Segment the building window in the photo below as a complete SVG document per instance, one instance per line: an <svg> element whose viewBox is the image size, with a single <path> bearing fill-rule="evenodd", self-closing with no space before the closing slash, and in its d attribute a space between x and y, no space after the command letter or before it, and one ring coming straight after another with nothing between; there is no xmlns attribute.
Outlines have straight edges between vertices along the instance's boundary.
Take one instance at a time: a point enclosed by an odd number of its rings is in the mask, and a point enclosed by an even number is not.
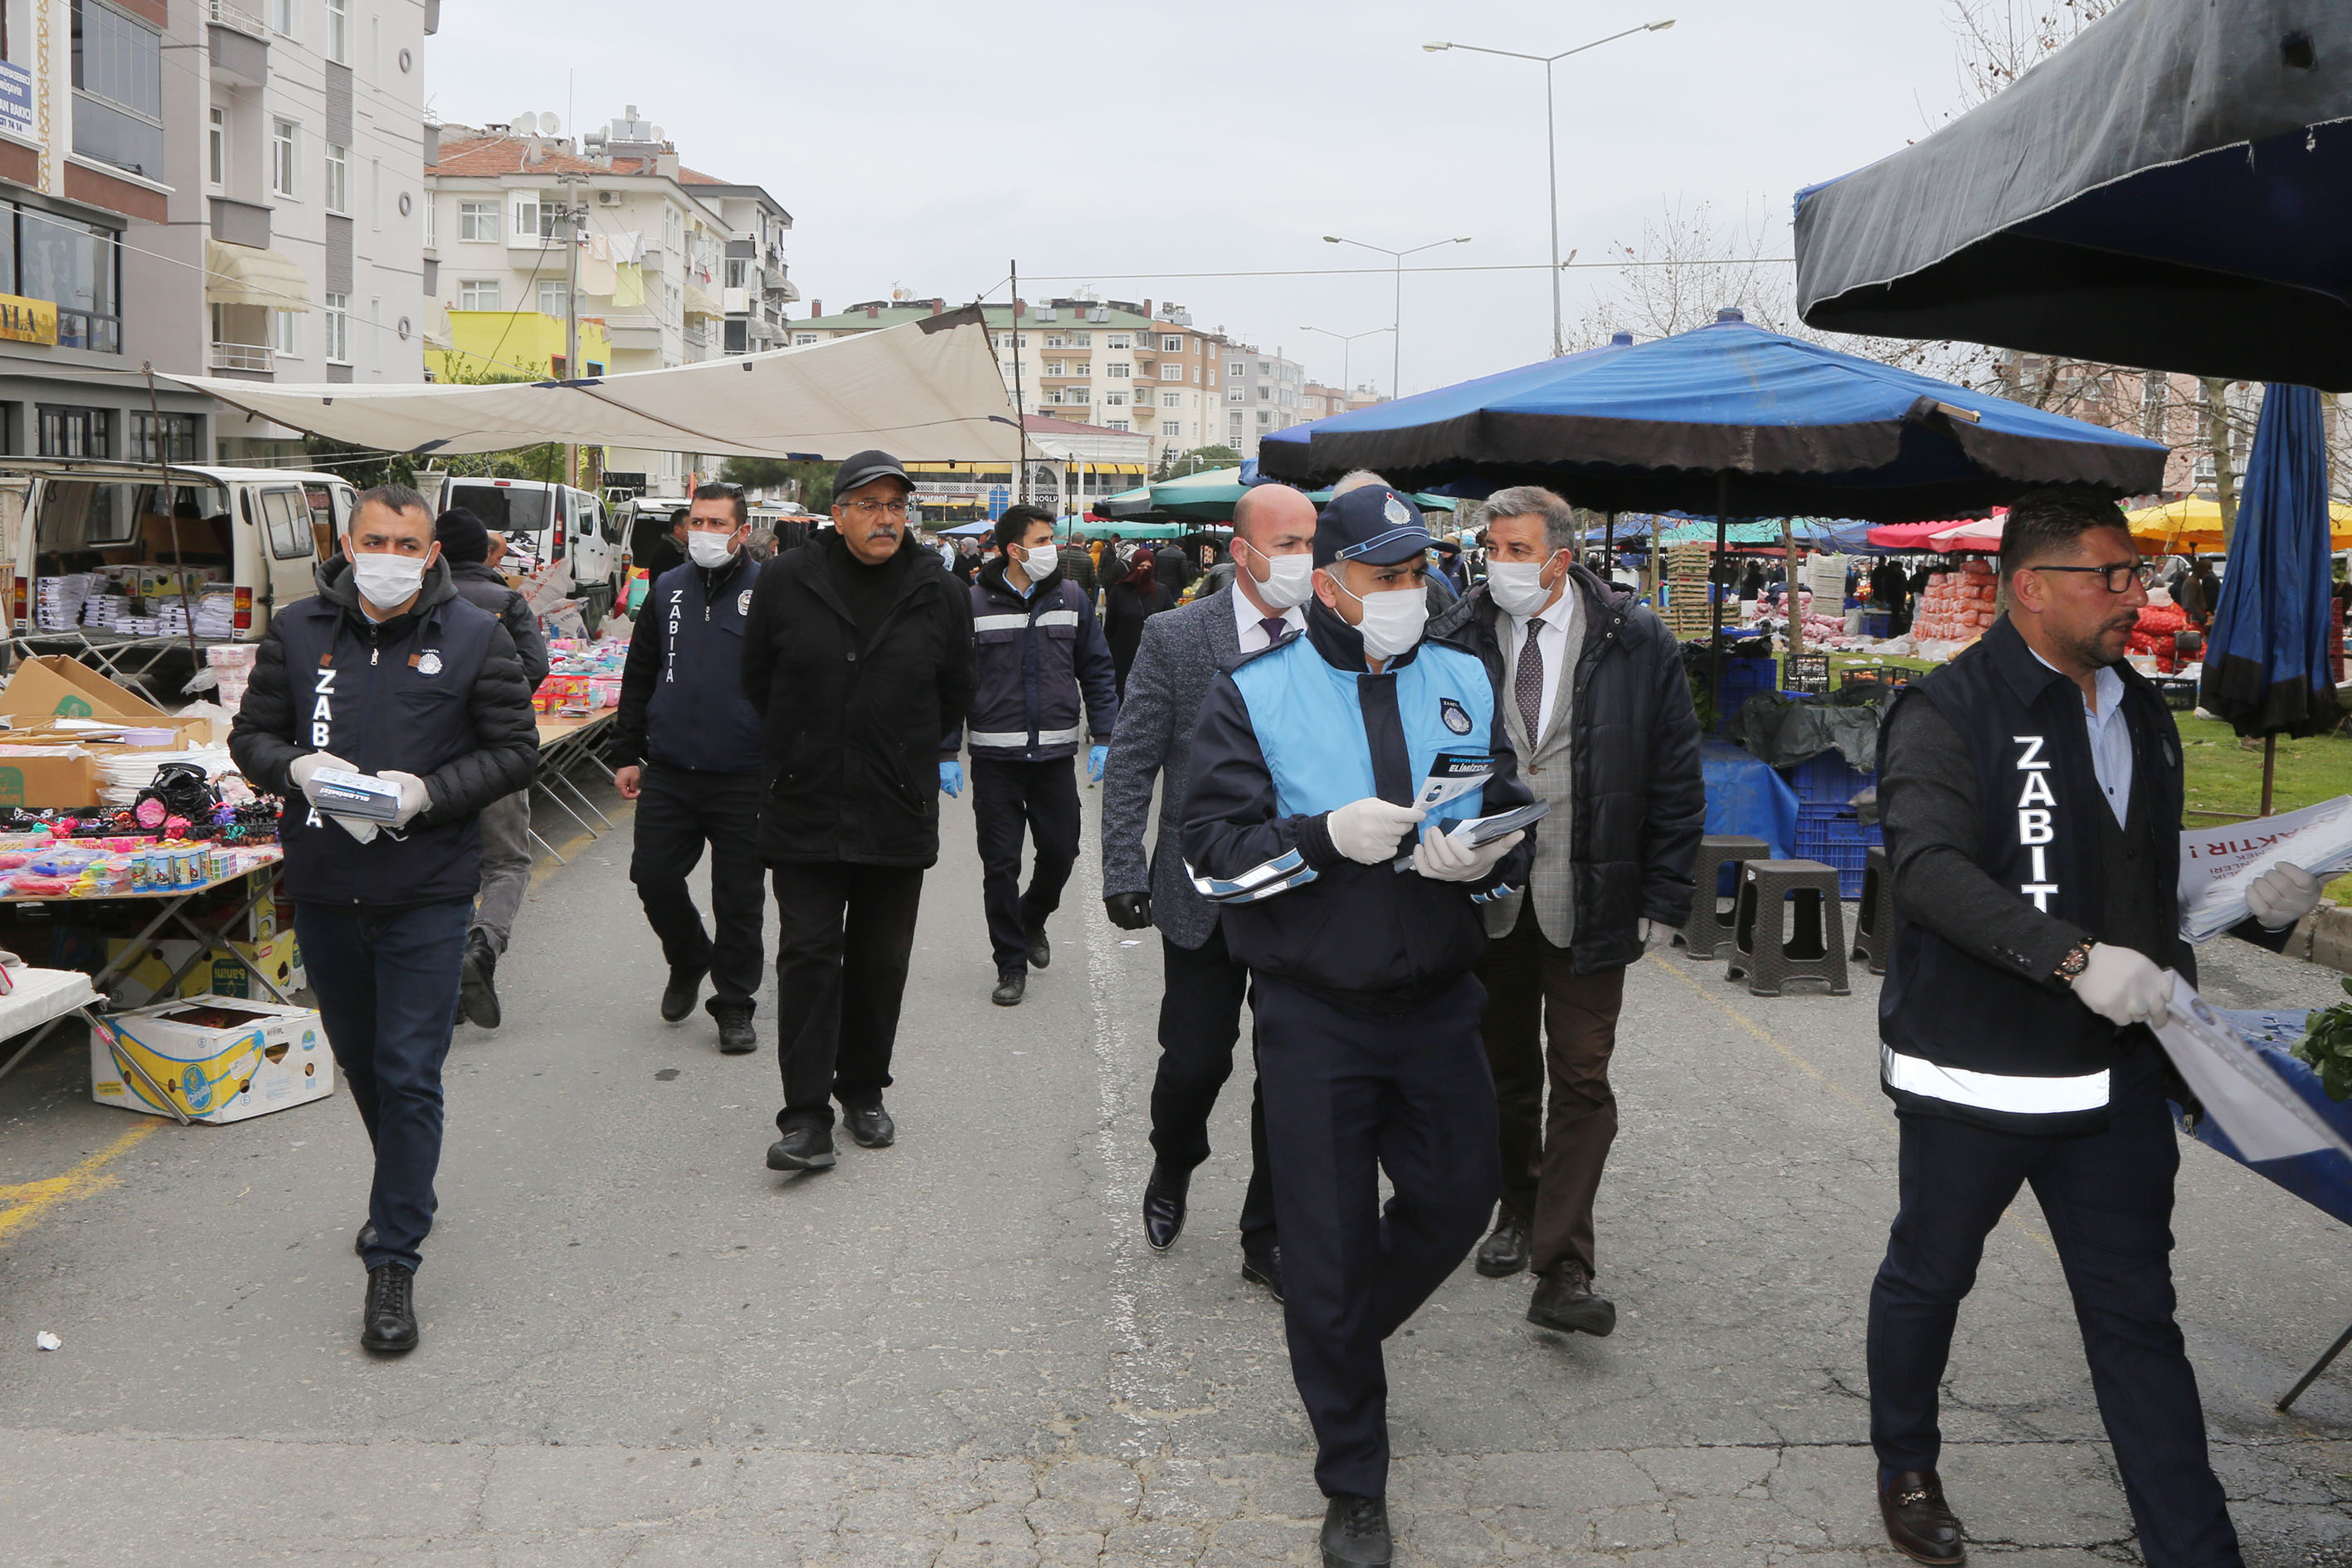
<svg viewBox="0 0 2352 1568"><path fill-rule="evenodd" d="M300 314L292 310L273 310L269 312L271 320L272 348L281 357L299 357L300 351L299 331Z"/></svg>
<svg viewBox="0 0 2352 1568"><path fill-rule="evenodd" d="M1130 428L1128 421L1123 419L1113 419L1106 421L1105 428L1125 431Z"/></svg>
<svg viewBox="0 0 2352 1568"><path fill-rule="evenodd" d="M1259 427L1264 428L1270 425L1271 417L1269 411L1261 409L1257 414L1256 421Z"/></svg>
<svg viewBox="0 0 2352 1568"><path fill-rule="evenodd" d="M349 64L349 34L348 0L324 0L326 18L325 55L329 60L338 63Z"/></svg>
<svg viewBox="0 0 2352 1568"><path fill-rule="evenodd" d="M1129 379L1131 374L1131 367L1127 362L1112 362L1106 366L1106 374L1112 379Z"/></svg>
<svg viewBox="0 0 2352 1568"><path fill-rule="evenodd" d="M1239 435L1243 428L1244 421L1244 416L1240 411L1234 411L1229 416L1229 427L1234 434Z"/></svg>
<svg viewBox="0 0 2352 1568"><path fill-rule="evenodd" d="M1185 341L1180 336L1163 335L1160 340L1161 350L1165 353L1182 353Z"/></svg>
<svg viewBox="0 0 2352 1568"><path fill-rule="evenodd" d="M1246 364L1243 362L1231 362L1227 367L1229 375L1234 377L1241 377L1246 374Z"/></svg>
<svg viewBox="0 0 2352 1568"><path fill-rule="evenodd" d="M121 275L117 236L110 229L56 217L27 206L17 209L15 293L54 302L58 307L58 344L118 354L121 351Z"/></svg>
<svg viewBox="0 0 2352 1568"><path fill-rule="evenodd" d="M1162 393L1160 405L1164 408L1176 408L1181 406L1181 395L1174 393Z"/></svg>
<svg viewBox="0 0 2352 1568"><path fill-rule="evenodd" d="M436 235L437 224L436 217L437 199L429 190L421 194L423 247L428 251L437 247Z"/></svg>
<svg viewBox="0 0 2352 1568"><path fill-rule="evenodd" d="M1181 363L1174 362L1162 362L1159 368L1161 380L1180 380L1183 379L1184 368Z"/></svg>
<svg viewBox="0 0 2352 1568"><path fill-rule="evenodd" d="M274 31L289 38L298 37L299 0L270 0L271 25Z"/></svg>
<svg viewBox="0 0 2352 1568"><path fill-rule="evenodd" d="M1068 346L1075 348L1087 348L1090 346L1092 332L1085 331L1077 331L1067 333Z"/></svg>
<svg viewBox="0 0 2352 1568"><path fill-rule="evenodd" d="M819 341L817 333L796 333L793 340L794 346L805 346L813 344Z"/></svg>
<svg viewBox="0 0 2352 1568"><path fill-rule="evenodd" d="M567 288L563 281L557 279L541 279L538 289L538 309L541 313L561 319L568 315Z"/></svg>
<svg viewBox="0 0 2352 1568"><path fill-rule="evenodd" d="M1115 350L1127 350L1132 348L1131 333L1108 333L1107 337L1106 347Z"/></svg>
<svg viewBox="0 0 2352 1568"><path fill-rule="evenodd" d="M162 37L159 29L97 0L73 0L71 10L71 76L75 95L73 153L159 180L163 173L163 134L162 118Z"/></svg>
<svg viewBox="0 0 2352 1568"><path fill-rule="evenodd" d="M324 179L321 200L330 213L347 215L349 211L349 174L347 150L341 145L328 143L325 147Z"/></svg>
<svg viewBox="0 0 2352 1568"><path fill-rule="evenodd" d="M210 186L218 187L226 185L227 168L227 112L225 107L214 106L209 109L207 141L207 177Z"/></svg>
<svg viewBox="0 0 2352 1568"><path fill-rule="evenodd" d="M495 311L500 309L500 292L499 280L494 279L462 280L459 287L459 309L470 311L478 310Z"/></svg>
<svg viewBox="0 0 2352 1568"><path fill-rule="evenodd" d="M289 198L298 197L299 125L294 121L277 118L272 124L272 142L271 189L273 194Z"/></svg>
<svg viewBox="0 0 2352 1568"><path fill-rule="evenodd" d="M349 328L348 294L330 291L324 295L325 305L323 312L324 356L330 363L349 363Z"/></svg>
<svg viewBox="0 0 2352 1568"><path fill-rule="evenodd" d="M1103 404L1107 406L1126 406L1128 400L1128 395L1120 392L1110 392L1106 394Z"/></svg>
<svg viewBox="0 0 2352 1568"><path fill-rule="evenodd" d="M1233 404L1239 404L1244 402L1245 398L1245 389L1237 385L1229 387L1226 392L1226 402Z"/></svg>
<svg viewBox="0 0 2352 1568"><path fill-rule="evenodd" d="M111 456L112 424L110 409L86 407L60 407L43 405L38 408L38 456L55 458L104 458Z"/></svg>
<svg viewBox="0 0 2352 1568"><path fill-rule="evenodd" d="M743 289L747 287L750 261L744 258L728 258L725 267L725 287L731 289Z"/></svg>
<svg viewBox="0 0 2352 1568"><path fill-rule="evenodd" d="M1048 333L1045 339L1045 347L1048 349L1063 349L1069 346L1067 335L1064 333Z"/></svg>
<svg viewBox="0 0 2352 1568"><path fill-rule="evenodd" d="M1273 388L1266 384L1259 384L1256 389L1258 399L1263 402L1270 402L1273 395Z"/></svg>
<svg viewBox="0 0 2352 1568"><path fill-rule="evenodd" d="M125 458L132 461L194 463L196 459L197 416L191 414L159 414L141 411L130 413Z"/></svg>
<svg viewBox="0 0 2352 1568"><path fill-rule="evenodd" d="M1060 376L1064 374L1062 362L1058 360L1046 360L1043 365L1043 374L1049 376Z"/></svg>
<svg viewBox="0 0 2352 1568"><path fill-rule="evenodd" d="M495 242L499 237L497 203L486 200L462 200L459 204L459 239L464 242Z"/></svg>

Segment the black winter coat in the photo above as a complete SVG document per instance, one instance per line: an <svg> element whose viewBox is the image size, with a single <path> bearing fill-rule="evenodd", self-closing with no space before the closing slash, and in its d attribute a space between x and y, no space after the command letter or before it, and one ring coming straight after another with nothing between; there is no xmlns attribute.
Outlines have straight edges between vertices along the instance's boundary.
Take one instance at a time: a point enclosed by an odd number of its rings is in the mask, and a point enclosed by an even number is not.
<svg viewBox="0 0 2352 1568"><path fill-rule="evenodd" d="M1677 645L1660 621L1626 594L1580 566L1570 568L1584 636L1575 673L1572 700L1570 854L1575 923L1570 948L1572 970L1580 974L1630 963L1643 956L1637 921L1646 918L1680 929L1689 919L1694 892L1693 868L1706 814L1699 732ZM1507 692L1495 606L1483 584L1430 625L1428 637L1476 653ZM1561 831L1556 815L1540 825L1541 835Z"/></svg>
<svg viewBox="0 0 2352 1568"><path fill-rule="evenodd" d="M436 562L412 610L382 624L370 620L359 605L347 558L338 557L317 570L318 595L284 605L270 620L229 745L240 771L258 790L288 797L280 826L289 894L295 901L395 908L473 898L479 889L478 811L530 785L540 754L530 690L510 637L493 616L457 595L445 563ZM330 752L365 773L393 769L418 774L426 788L428 805L396 838L387 830L362 846L341 826L315 813L289 777L292 762L317 750Z"/></svg>
<svg viewBox="0 0 2352 1568"><path fill-rule="evenodd" d="M764 717L763 762L768 776L759 823L758 851L768 865L830 862L925 868L938 860L939 767L945 740L965 719L977 684L968 590L948 574L935 552L908 542L887 569L898 574L887 611L876 626L861 637L834 576L851 565L838 531L826 529L809 542L770 562L758 578L744 637L742 676L745 693Z"/></svg>
<svg viewBox="0 0 2352 1568"><path fill-rule="evenodd" d="M538 618L520 594L509 586L497 571L484 563L450 563L451 584L461 597L496 616L513 640L527 679L534 690L545 680L551 663Z"/></svg>
<svg viewBox="0 0 2352 1568"><path fill-rule="evenodd" d="M760 714L745 699L742 685L742 650L751 593L761 567L745 552L715 574L688 563L654 580L635 621L605 763L614 769L646 763L709 773L751 774L761 771L762 725Z"/></svg>

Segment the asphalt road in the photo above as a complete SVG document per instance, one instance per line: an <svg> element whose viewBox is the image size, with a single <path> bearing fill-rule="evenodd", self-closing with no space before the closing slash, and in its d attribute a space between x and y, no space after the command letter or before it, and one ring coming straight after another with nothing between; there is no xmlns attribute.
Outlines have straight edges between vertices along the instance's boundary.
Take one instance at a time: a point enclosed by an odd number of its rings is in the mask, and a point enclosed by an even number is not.
<svg viewBox="0 0 2352 1568"><path fill-rule="evenodd" d="M1263 1563L1308 1562L1320 1508L1274 1302L1238 1278L1244 1091L1228 1089L1184 1240L1160 1258L1139 1234L1160 955L1101 919L1091 843L1024 1006L994 1009L968 809L949 804L945 856L928 889L891 1097L901 1142L804 1177L763 1169L779 1091L773 1055L719 1058L707 1019L666 1027L654 1016L663 970L626 880L625 833L590 845L536 888L502 973L507 1026L458 1032L439 1220L419 1282L424 1348L380 1362L355 1346L363 1278L349 1248L367 1185L363 1139L346 1096L231 1127L184 1129L91 1103L79 1049L49 1047L0 1087L0 1563L30 1565L397 1564L408 1568L698 1564ZM1400 1563L1883 1563L1864 1436L1863 1311L1894 1199L1894 1122L1874 1085L1874 983L1857 973L1852 997L1750 998L1713 963L1647 960L1630 977L1617 1069L1623 1126L1600 1212L1602 1286L1622 1310L1612 1339L1561 1338L1523 1322L1528 1284L1459 1273L1390 1348ZM2270 1404L2352 1316L2342 1228L2245 1171L2194 1145L2184 1150L2177 1273L2218 1460L2257 1565L2352 1563L2352 1363L2321 1381L2289 1417ZM1993 1237L1949 1380L1946 1480L1984 1561L2042 1565L2136 1562L2056 1262L2028 1195ZM2224 942L2208 951L2209 993L2231 1005L2310 1005L2337 995L2334 976Z"/></svg>

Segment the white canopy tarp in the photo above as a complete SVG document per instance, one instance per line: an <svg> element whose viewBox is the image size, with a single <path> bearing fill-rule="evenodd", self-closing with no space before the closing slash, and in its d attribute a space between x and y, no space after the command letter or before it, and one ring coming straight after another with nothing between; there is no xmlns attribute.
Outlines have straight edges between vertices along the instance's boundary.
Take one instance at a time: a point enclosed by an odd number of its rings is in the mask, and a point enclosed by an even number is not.
<svg viewBox="0 0 2352 1568"><path fill-rule="evenodd" d="M1022 437L977 306L895 327L781 351L574 381L484 384L279 384L210 377L171 376L177 384L289 427L370 448L421 454L476 454L551 441L726 456L836 460L866 448L881 448L906 461L1013 463Z"/></svg>

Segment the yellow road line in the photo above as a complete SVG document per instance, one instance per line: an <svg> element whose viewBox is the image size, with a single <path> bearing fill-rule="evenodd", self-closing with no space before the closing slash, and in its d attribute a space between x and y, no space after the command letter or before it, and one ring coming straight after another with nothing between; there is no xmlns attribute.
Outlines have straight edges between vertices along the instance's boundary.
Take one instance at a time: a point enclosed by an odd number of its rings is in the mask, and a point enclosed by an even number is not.
<svg viewBox="0 0 2352 1568"><path fill-rule="evenodd" d="M47 1212L60 1205L87 1198L115 1185L120 1178L106 1172L105 1167L141 1141L165 1125L161 1120L144 1119L122 1133L108 1146L89 1155L58 1176L12 1185L0 1185L0 1247L5 1247L15 1235L34 1227Z"/></svg>

